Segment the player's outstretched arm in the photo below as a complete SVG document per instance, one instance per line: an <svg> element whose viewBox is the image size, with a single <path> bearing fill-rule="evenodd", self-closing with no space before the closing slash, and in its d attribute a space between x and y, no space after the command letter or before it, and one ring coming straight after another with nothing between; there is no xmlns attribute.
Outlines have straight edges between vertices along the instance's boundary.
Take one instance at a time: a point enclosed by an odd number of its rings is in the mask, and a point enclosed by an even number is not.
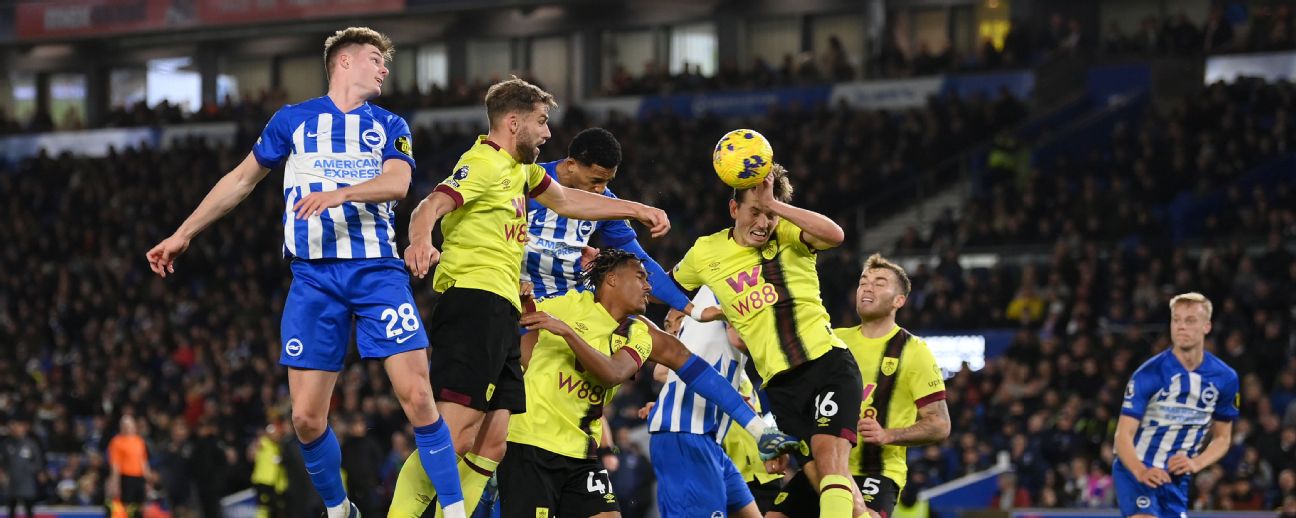
<svg viewBox="0 0 1296 518"><path fill-rule="evenodd" d="M536 198L541 204L565 217L583 220L609 220L633 218L650 228L652 237L659 237L666 234L670 228L669 220L664 211L639 203L604 196L574 189L564 188L556 182L551 182L545 190L538 194Z"/></svg>
<svg viewBox="0 0 1296 518"><path fill-rule="evenodd" d="M593 348L564 322L543 311L538 311L522 315L519 323L531 331L545 330L564 339L575 355L578 362L587 370L593 374L598 381L606 386L616 385L630 379L639 369L642 359L636 358L632 348L626 347L609 356Z"/></svg>
<svg viewBox="0 0 1296 518"><path fill-rule="evenodd" d="M186 250L192 238L231 210L249 195L258 183L269 173L269 169L264 167L258 162L253 154L249 153L245 160L221 178L204 198L193 212L177 229L173 234L148 251L146 255L152 271L162 277L174 272L174 259Z"/></svg>
<svg viewBox="0 0 1296 518"><path fill-rule="evenodd" d="M435 190L419 203L412 213L408 232L410 241L405 253L405 261L412 274L420 278L424 278L431 267L438 262L440 253L432 244L432 231L439 219L458 207L456 201L449 195L439 190Z"/></svg>
<svg viewBox="0 0 1296 518"><path fill-rule="evenodd" d="M792 223L802 230L802 238L813 248L819 250L834 248L842 244L845 238L843 229L831 219L826 216L816 212L778 201L773 195L773 175L768 175L762 184L752 189L757 200L776 214Z"/></svg>
<svg viewBox="0 0 1296 518"><path fill-rule="evenodd" d="M384 160L382 171L378 176L368 181L331 191L312 193L296 203L293 209L297 219L302 220L318 215L326 209L340 206L343 202L378 203L403 200L407 195L412 173L410 163L397 159Z"/></svg>
<svg viewBox="0 0 1296 518"><path fill-rule="evenodd" d="M653 347L650 359L675 371L682 381L704 398L714 403L757 439L764 460L789 450L796 441L776 430L768 427L739 393L713 368L688 350L678 338L661 330L646 318L637 317L648 324ZM771 443L768 448L760 443Z"/></svg>
<svg viewBox="0 0 1296 518"><path fill-rule="evenodd" d="M1213 421L1211 429L1210 442L1202 452L1194 457L1189 457L1181 453L1173 456L1168 460L1167 467L1170 473L1176 475L1195 474L1217 462L1227 453L1232 443L1231 438L1233 423L1229 421Z"/></svg>
<svg viewBox="0 0 1296 518"><path fill-rule="evenodd" d="M1140 483L1155 488L1167 483L1171 482L1170 475L1164 470L1158 468L1146 466L1138 456L1135 449L1133 438L1140 424L1140 420L1128 415L1121 415L1118 422L1114 440L1117 455L1122 464L1131 472Z"/></svg>

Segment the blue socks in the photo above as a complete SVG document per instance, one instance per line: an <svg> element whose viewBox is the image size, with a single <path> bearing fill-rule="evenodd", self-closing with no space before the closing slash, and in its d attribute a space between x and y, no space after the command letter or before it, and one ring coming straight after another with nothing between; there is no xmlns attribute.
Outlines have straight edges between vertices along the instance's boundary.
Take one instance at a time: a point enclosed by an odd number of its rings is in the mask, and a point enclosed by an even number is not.
<svg viewBox="0 0 1296 518"><path fill-rule="evenodd" d="M440 504L444 509L464 501L457 464L458 459L449 430L442 418L431 424L415 428L415 442L421 463L429 479L436 490Z"/></svg>
<svg viewBox="0 0 1296 518"><path fill-rule="evenodd" d="M689 360L676 372L682 381L704 398L718 405L720 409L749 431L753 430L753 426L763 431L764 424L736 390L714 369L695 355L690 355ZM753 433L758 439L761 433Z"/></svg>
<svg viewBox="0 0 1296 518"><path fill-rule="evenodd" d="M335 507L346 501L346 493L342 482L340 465L341 459L340 447L331 427L327 427L324 433L318 438L308 443L299 443L304 457L306 469L314 485L327 507Z"/></svg>

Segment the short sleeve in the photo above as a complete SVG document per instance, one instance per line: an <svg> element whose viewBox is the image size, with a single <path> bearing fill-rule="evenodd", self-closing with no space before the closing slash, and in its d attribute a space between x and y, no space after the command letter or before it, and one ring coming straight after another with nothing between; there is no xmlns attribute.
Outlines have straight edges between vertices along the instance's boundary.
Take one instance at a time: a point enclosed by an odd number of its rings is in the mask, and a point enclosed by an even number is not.
<svg viewBox="0 0 1296 518"><path fill-rule="evenodd" d="M482 161L468 159L457 163L452 173L441 182L434 190L449 195L456 203L456 207L461 206L474 200L495 185L501 172L498 167L493 167Z"/></svg>
<svg viewBox="0 0 1296 518"><path fill-rule="evenodd" d="M1157 390L1152 370L1145 367L1137 370L1128 383L1125 389L1121 410L1121 414L1138 419L1142 418L1146 411L1148 402Z"/></svg>
<svg viewBox="0 0 1296 518"><path fill-rule="evenodd" d="M548 175L544 167L536 164L530 164L524 167L527 173L527 196L530 198L536 198L550 187L552 180Z"/></svg>
<svg viewBox="0 0 1296 518"><path fill-rule="evenodd" d="M274 168L282 164L292 150L291 125L286 107L276 111L266 125L254 146L252 153L259 164L266 168Z"/></svg>
<svg viewBox="0 0 1296 518"><path fill-rule="evenodd" d="M603 247L614 248L619 248L628 243L637 239L637 234L626 220L608 220L597 222L596 233L599 235L600 243ZM604 196L615 199L617 198L610 189L605 189Z"/></svg>
<svg viewBox="0 0 1296 518"><path fill-rule="evenodd" d="M816 252L816 250L810 247L804 240L802 234L803 230L785 219L781 219L776 227L775 231L778 242L781 246L785 246L802 253L809 254Z"/></svg>
<svg viewBox="0 0 1296 518"><path fill-rule="evenodd" d="M1220 390L1219 398L1212 416L1215 421L1231 422L1236 420L1240 412L1240 395L1238 379L1235 373L1230 372L1231 375L1229 379L1225 381L1224 386Z"/></svg>
<svg viewBox="0 0 1296 518"><path fill-rule="evenodd" d="M690 291L697 289L704 283L702 278L700 269L697 264L699 261L699 246L696 242L693 247L687 252L684 257L675 267L671 273L672 278L684 289Z"/></svg>
<svg viewBox="0 0 1296 518"><path fill-rule="evenodd" d="M649 358L652 352L652 340L646 324L640 322L636 319L630 327L627 340L614 340L614 343L618 344L617 350L613 351L614 354L624 349L630 352L640 366Z"/></svg>
<svg viewBox="0 0 1296 518"><path fill-rule="evenodd" d="M912 366L908 380L910 390L915 399L915 406L921 408L933 402L944 400L946 395L943 375L935 358L927 344L921 340L917 340L906 348L913 356L906 362Z"/></svg>
<svg viewBox="0 0 1296 518"><path fill-rule="evenodd" d="M387 126L387 141L383 149L382 158L384 162L393 159L402 160L408 163L412 169L416 167L412 145L412 134L406 121L401 117L394 115L388 115Z"/></svg>

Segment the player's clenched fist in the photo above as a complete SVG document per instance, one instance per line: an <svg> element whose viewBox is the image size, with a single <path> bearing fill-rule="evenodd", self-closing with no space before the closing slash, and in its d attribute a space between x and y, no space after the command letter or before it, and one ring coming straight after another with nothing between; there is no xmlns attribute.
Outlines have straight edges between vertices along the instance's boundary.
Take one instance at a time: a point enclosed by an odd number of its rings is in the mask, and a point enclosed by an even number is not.
<svg viewBox="0 0 1296 518"><path fill-rule="evenodd" d="M663 210L645 205L643 205L640 210L640 214L636 216L637 220L649 228L652 238L660 237L669 232L670 228L669 218Z"/></svg>
<svg viewBox="0 0 1296 518"><path fill-rule="evenodd" d="M172 235L161 242L147 252L146 257L153 272L164 278L170 273L174 273L174 259L185 251L189 245L189 240L179 236Z"/></svg>
<svg viewBox="0 0 1296 518"><path fill-rule="evenodd" d="M411 244L405 251L405 260L407 267L413 275L421 279L425 277L431 267L439 262L440 252L432 245L430 241L426 242L419 241Z"/></svg>

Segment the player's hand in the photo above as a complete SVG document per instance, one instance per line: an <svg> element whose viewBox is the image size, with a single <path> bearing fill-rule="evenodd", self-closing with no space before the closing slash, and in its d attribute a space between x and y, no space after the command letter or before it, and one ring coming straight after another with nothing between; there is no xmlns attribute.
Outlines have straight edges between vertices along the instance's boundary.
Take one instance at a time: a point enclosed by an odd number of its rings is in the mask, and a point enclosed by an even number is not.
<svg viewBox="0 0 1296 518"><path fill-rule="evenodd" d="M522 315L519 323L531 331L540 330L545 330L557 336L566 337L575 332L564 322L543 311L537 311Z"/></svg>
<svg viewBox="0 0 1296 518"><path fill-rule="evenodd" d="M774 175L768 173L762 182L758 185L752 188L753 193L757 202L763 206L771 206L775 200L773 195Z"/></svg>
<svg viewBox="0 0 1296 518"><path fill-rule="evenodd" d="M610 473L615 472L619 469L619 457L612 453L606 453L600 456L600 459L603 464L605 469Z"/></svg>
<svg viewBox="0 0 1296 518"><path fill-rule="evenodd" d="M784 454L774 458L764 461L764 468L767 474L784 474L787 470L790 458L788 454Z"/></svg>
<svg viewBox="0 0 1296 518"><path fill-rule="evenodd" d="M652 409L655 405L655 402L649 402L646 404L637 411L637 415L639 419L646 420Z"/></svg>
<svg viewBox="0 0 1296 518"><path fill-rule="evenodd" d="M163 278L174 271L174 259L188 249L189 240L177 235L172 235L155 246L146 253L146 257L153 272Z"/></svg>
<svg viewBox="0 0 1296 518"><path fill-rule="evenodd" d="M534 284L529 281L521 281L520 284L519 295L519 299L524 311L530 312L535 310L534 291Z"/></svg>
<svg viewBox="0 0 1296 518"><path fill-rule="evenodd" d="M1171 482L1171 477L1165 470L1153 467L1149 467L1137 476L1137 480L1147 486L1152 488L1156 488L1160 486Z"/></svg>
<svg viewBox="0 0 1296 518"><path fill-rule="evenodd" d="M799 450L800 446L800 441L796 438L782 432L774 427L768 427L762 435L757 441L758 450L762 460L769 460L784 454Z"/></svg>
<svg viewBox="0 0 1296 518"><path fill-rule="evenodd" d="M862 417L857 424L858 440L868 444L882 445L891 443L889 431L884 428L872 417Z"/></svg>
<svg viewBox="0 0 1296 518"><path fill-rule="evenodd" d="M580 265L583 269L584 266L589 264L596 258L600 251L598 248L586 246L582 250L580 261Z"/></svg>
<svg viewBox="0 0 1296 518"><path fill-rule="evenodd" d="M1167 467L1170 474L1177 475L1189 475L1197 473L1201 468L1194 459L1181 453L1173 456L1168 460Z"/></svg>
<svg viewBox="0 0 1296 518"><path fill-rule="evenodd" d="M728 320L719 306L712 306L703 309L701 322L723 321Z"/></svg>
<svg viewBox="0 0 1296 518"><path fill-rule="evenodd" d="M339 190L316 192L310 194L296 203L293 208L297 220L304 220L310 217L317 216L325 210L329 208L339 207L345 200L345 193Z"/></svg>
<svg viewBox="0 0 1296 518"><path fill-rule="evenodd" d="M407 267L413 275L421 279L425 277L431 267L439 263L440 253L429 241L425 241L414 242L405 249L405 260Z"/></svg>
<svg viewBox="0 0 1296 518"><path fill-rule="evenodd" d="M661 237L669 232L671 226L667 215L663 210L645 205L641 205L640 212L635 218L650 229L650 233L653 238Z"/></svg>

